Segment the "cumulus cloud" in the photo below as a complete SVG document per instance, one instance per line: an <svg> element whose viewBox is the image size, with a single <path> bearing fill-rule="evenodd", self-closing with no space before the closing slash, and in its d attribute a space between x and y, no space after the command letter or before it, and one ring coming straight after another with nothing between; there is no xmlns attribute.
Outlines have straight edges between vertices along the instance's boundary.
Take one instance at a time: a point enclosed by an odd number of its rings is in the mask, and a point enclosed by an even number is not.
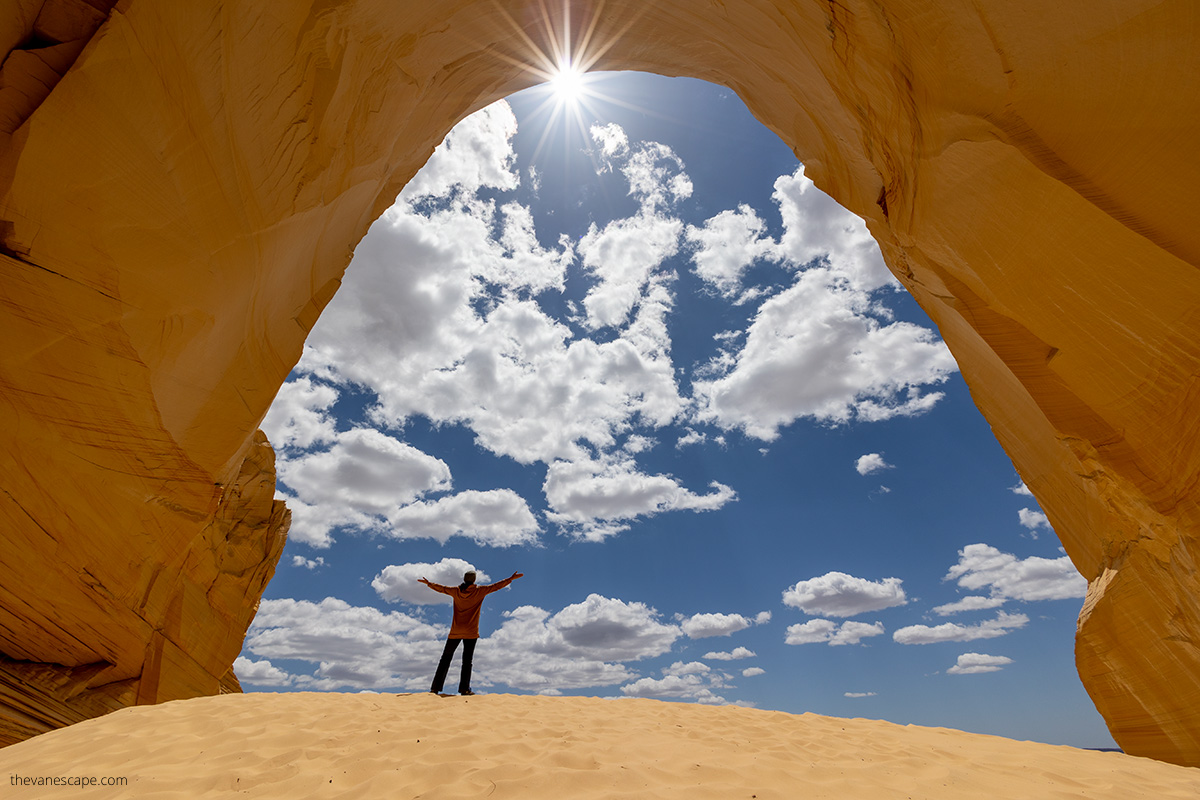
<svg viewBox="0 0 1200 800"><path fill-rule="evenodd" d="M966 597L954 602L934 607L933 611L940 616L947 616L961 612L990 609L1003 605L1008 600L1003 597L973 596Z"/></svg>
<svg viewBox="0 0 1200 800"><path fill-rule="evenodd" d="M306 449L318 444L332 442L336 435L336 422L329 412L339 396L337 389L331 386L315 382L306 375L287 382L281 387L261 425L275 449L280 452L286 448Z"/></svg>
<svg viewBox="0 0 1200 800"><path fill-rule="evenodd" d="M705 664L698 662L677 662L662 670L664 677L660 679L645 677L620 688L622 693L628 696L680 700L690 700L707 704L725 704L727 701L712 690L727 687L726 676L720 673L715 673Z"/></svg>
<svg viewBox="0 0 1200 800"><path fill-rule="evenodd" d="M894 465L888 464L880 453L870 453L859 457L856 462L856 470L859 474L864 476L887 469L892 469Z"/></svg>
<svg viewBox="0 0 1200 800"><path fill-rule="evenodd" d="M899 287L888 270L877 245L862 219L843 208L827 195L815 187L805 175L802 164L792 175L779 177L775 182L773 198L779 205L785 231L778 245L778 252L793 265L802 266L816 260L822 260L840 275L861 289L869 291L886 286Z"/></svg>
<svg viewBox="0 0 1200 800"><path fill-rule="evenodd" d="M832 646L861 644L862 639L881 635L886 632L881 622L867 623L849 621L839 624L830 620L815 619L804 623L795 624L788 627L785 638L785 643L791 645L825 643Z"/></svg>
<svg viewBox="0 0 1200 800"><path fill-rule="evenodd" d="M666 260L676 254L683 231L682 221L666 213L676 202L691 195L692 187L681 160L668 146L653 142L640 142L631 145L624 131L615 124L592 126L592 139L599 147L600 162L605 170L619 169L628 181L630 195L639 201L639 210L635 215L612 221L599 228L594 222L580 241L578 249L584 268L598 280L584 298L583 304L587 312L585 323L592 330L623 325L636 305L641 301L652 278Z"/></svg>
<svg viewBox="0 0 1200 800"><path fill-rule="evenodd" d="M614 457L602 460L557 461L548 468L543 490L551 508L547 518L561 525L578 538L597 541L624 529L626 521L636 517L678 510L704 511L718 509L735 498L735 492L727 486L713 481L707 494L699 495L684 487L675 479L666 475L649 475L638 470L632 460Z"/></svg>
<svg viewBox="0 0 1200 800"><path fill-rule="evenodd" d="M538 691L616 684L637 677L622 663L663 655L681 634L678 627L662 623L657 612L644 604L592 594L582 602L568 606L555 614L530 606L520 607L504 614L504 624L488 640L489 649L498 655L487 666L486 678L515 688Z"/></svg>
<svg viewBox="0 0 1200 800"><path fill-rule="evenodd" d="M458 190L471 195L483 187L510 191L518 185L519 178L513 169L515 158L510 141L517 128L517 122L507 102L499 101L466 118L456 125L434 152L427 163L407 184L401 196L410 201L426 196L442 196Z"/></svg>
<svg viewBox="0 0 1200 800"><path fill-rule="evenodd" d="M963 675L968 674L978 674L998 671L1007 665L1013 663L1012 659L1007 657L973 653L963 653L958 657L955 665L947 669L947 674Z"/></svg>
<svg viewBox="0 0 1200 800"><path fill-rule="evenodd" d="M754 677L760 675L765 674L765 670L758 667L745 668L741 673L743 677Z"/></svg>
<svg viewBox="0 0 1200 800"><path fill-rule="evenodd" d="M955 623L946 623L936 626L914 625L896 630L893 634L893 640L901 644L926 644L942 642L964 642L998 637L1025 626L1030 619L1024 614L1011 614L1001 611L996 618L973 625L963 625Z"/></svg>
<svg viewBox="0 0 1200 800"><path fill-rule="evenodd" d="M380 532L384 530L383 517L428 492L445 490L451 487L450 470L444 462L390 436L371 428L355 428L335 434L331 448L280 459L277 463L279 479L295 496L280 492L285 497L299 502L290 503L293 513L293 528L301 540L311 544L328 543L332 527L341 526Z"/></svg>
<svg viewBox="0 0 1200 800"><path fill-rule="evenodd" d="M336 598L326 598L319 603L290 599L263 600L247 634L245 649L259 657L301 660L319 665L311 675L294 675L290 685L313 690L330 690L338 688L375 689L404 685L413 688L428 683L430 664L435 663L441 648L442 631L414 617L397 612L385 613L369 607L354 607Z"/></svg>
<svg viewBox="0 0 1200 800"><path fill-rule="evenodd" d="M372 581L371 586L381 598L390 603L401 602L417 605L441 605L453 602L449 596L434 592L418 582L421 577L442 585L456 585L461 583L465 572L475 571L478 584L487 585L491 580L487 573L478 569L471 563L459 558L444 558L435 563L418 562L386 566Z"/></svg>
<svg viewBox="0 0 1200 800"><path fill-rule="evenodd" d="M1033 538L1037 538L1039 529L1052 530L1051 526L1048 519L1044 513L1028 508L1023 508L1018 511L1019 524L1029 530Z"/></svg>
<svg viewBox="0 0 1200 800"><path fill-rule="evenodd" d="M1017 485L1010 487L1010 491L1020 496L1033 497L1032 493L1023 481L1020 481Z"/></svg>
<svg viewBox="0 0 1200 800"><path fill-rule="evenodd" d="M591 133L599 168L622 176L638 209L628 217L594 225L576 244L564 236L548 247L539 237L530 208L503 197L520 183L511 142L517 126L509 105L500 101L459 124L358 246L344 283L310 334L298 372L267 423L284 452L279 472L292 513L295 540L327 547L338 528L435 538L474 534L481 542L504 545L531 540L536 531L527 505L506 490L434 499L428 495L449 491L449 474L386 499L350 484L344 496L329 489L354 466L344 456L351 439L331 426L337 385L377 396L367 419L387 431L401 430L411 417L469 428L482 448L525 464L546 464L547 521L573 537L601 541L646 514L718 508L735 497L730 486L686 487L670 476L645 472L633 458L653 447L652 431L682 421L694 425L678 444L725 441L696 429L706 421L768 440L801 416L829 423L923 413L942 395L925 391L955 369L943 344L926 328L893 322L869 294L889 282L861 222L815 190L799 170L774 186L785 233L776 243L754 211L740 206L686 230L692 258L705 280L726 294L739 285L747 259L770 259L796 272L795 284L763 303L750 328L721 341L726 350L693 385L693 397L680 396L667 321L674 304L672 259L686 235L675 209L693 190L680 156L662 143L632 141L618 125L597 126ZM574 264L592 281L575 319L552 317L538 300L544 292L562 292ZM324 444L321 452L292 452Z"/></svg>
<svg viewBox="0 0 1200 800"><path fill-rule="evenodd" d="M830 269L818 268L801 272L792 286L761 303L740 351L720 354L706 367L710 376L693 383L699 419L769 442L778 437L779 429L803 417L834 425L854 419L874 421L926 413L942 398L942 393L922 393L925 385L941 383L958 368L945 345L929 329L905 322L886 322L875 316L869 294L841 280Z"/></svg>
<svg viewBox="0 0 1200 800"><path fill-rule="evenodd" d="M702 226L688 225L684 236L692 248L691 256L697 275L728 299L740 291L743 272L754 262L765 257L773 257L775 242L769 237L763 237L767 226L750 206L743 204L736 210L726 210L705 221Z"/></svg>
<svg viewBox="0 0 1200 800"><path fill-rule="evenodd" d="M328 450L307 453L299 457L282 460L279 467L280 477L291 488L307 500L342 504L351 509L371 513L383 513L411 501L428 492L449 489L451 484L450 470L443 461L374 429L356 428L337 435L334 445Z"/></svg>
<svg viewBox="0 0 1200 800"><path fill-rule="evenodd" d="M833 571L822 576L798 582L783 593L783 602L787 605L799 608L807 614L841 617L847 617L906 604L907 599L899 578L887 578L877 582L855 577L841 572Z"/></svg>
<svg viewBox="0 0 1200 800"><path fill-rule="evenodd" d="M633 660L659 655L667 651L681 632L678 627L658 622L658 613L641 602L626 602L593 593L580 603L567 606L550 620L552 628L570 650L575 653L612 660Z"/></svg>
<svg viewBox="0 0 1200 800"><path fill-rule="evenodd" d="M683 224L677 219L644 214L614 221L600 229L593 223L578 245L584 266L599 280L584 298L584 306L587 312L586 323L591 330L623 325L636 305L640 302L654 272L677 251Z"/></svg>
<svg viewBox="0 0 1200 800"><path fill-rule="evenodd" d="M625 437L627 457L653 446L650 437L630 433L635 424L652 430L670 424L688 409L678 392L666 319L674 303L663 261L677 251L682 224L667 211L692 191L682 163L670 149L652 142L631 143L616 125L593 132L604 166L623 174L640 208L635 215L593 228L575 248L567 238L551 249L540 245L529 208L477 196L480 187L508 191L517 185L510 140L515 129L510 109L502 102L470 118L451 136L357 248L345 283L310 336L299 369L326 382L355 384L379 396L369 418L378 425L397 429L413 416L424 416L436 424L465 424L486 449L524 464L551 464L546 486L553 522L584 538L603 539L642 514L716 508L734 497L731 489L717 484L701 495L662 475L646 475L613 451ZM467 513L487 503L494 528L488 543L514 543L534 534L528 510L512 496L496 492L486 498L470 494L421 502L387 514L402 536L421 535L439 539L466 532L462 521L479 522ZM571 327L545 313L535 298L542 292L563 290L566 270L575 258L596 280L584 302L587 326L617 328L600 341L576 337ZM298 493L293 499L297 529L309 543L329 543L329 525L380 527L362 518L329 509L327 500ZM584 518L587 506L596 506L603 516Z"/></svg>
<svg viewBox="0 0 1200 800"><path fill-rule="evenodd" d="M320 566L324 566L325 562L324 557L318 557L315 559L310 559L297 555L292 558L292 565L296 567L302 567L309 570L312 570Z"/></svg>
<svg viewBox="0 0 1200 800"><path fill-rule="evenodd" d="M419 616L352 606L333 597L317 603L292 599L263 601L246 637L245 649L260 659L295 659L316 665L312 674L281 677L263 666L249 667L258 679L287 681L289 685L311 690L407 688L414 691L427 688L442 647L449 620L449 610L441 611L436 625ZM503 685L516 689L549 693L599 686L615 686L638 677L623 662L663 655L681 634L677 627L661 623L656 612L643 604L594 595L554 613L532 606L522 606L500 614L501 625L488 635L489 621L485 619L483 643L490 655L485 663L477 663L475 681L478 686ZM382 596L422 602L400 597L412 585L407 578L422 572L436 582L457 583L465 562L447 559L437 565L408 564L380 574L373 585ZM684 677L702 673L683 664L675 671ZM438 566L453 569L452 575L436 575ZM417 586L435 599L439 595Z"/></svg>
<svg viewBox="0 0 1200 800"><path fill-rule="evenodd" d="M1019 560L1015 555L1003 552L994 547L982 543L969 545L959 551L959 562L950 568L944 580L956 580L960 587L970 590L977 590L989 587L992 597L1029 601L1081 598L1086 595L1087 581L1077 571L1067 556L1054 559L1034 557Z"/></svg>
<svg viewBox="0 0 1200 800"><path fill-rule="evenodd" d="M389 514L388 521L392 528L391 535L399 539L422 538L434 539L444 544L450 537L459 536L471 539L478 544L501 547L537 542L540 526L523 498L507 488L488 491L466 491L432 501L424 501L405 506Z"/></svg>
<svg viewBox="0 0 1200 800"><path fill-rule="evenodd" d="M680 626L684 634L692 639L697 639L718 636L727 636L751 626L751 621L739 614L704 613L694 615L684 620Z"/></svg>
<svg viewBox="0 0 1200 800"><path fill-rule="evenodd" d="M281 687L291 684L295 678L283 670L273 666L269 660L252 661L239 655L235 660L232 667L240 683L255 686Z"/></svg>
<svg viewBox="0 0 1200 800"><path fill-rule="evenodd" d="M708 659L725 661L756 657L755 652L743 647L738 647L730 651L714 651L706 653L703 658Z"/></svg>
<svg viewBox="0 0 1200 800"><path fill-rule="evenodd" d="M621 691L625 696L670 700L691 700L704 704L718 705L727 703L724 697L716 694L701 675L672 676L659 679L645 677L621 687Z"/></svg>

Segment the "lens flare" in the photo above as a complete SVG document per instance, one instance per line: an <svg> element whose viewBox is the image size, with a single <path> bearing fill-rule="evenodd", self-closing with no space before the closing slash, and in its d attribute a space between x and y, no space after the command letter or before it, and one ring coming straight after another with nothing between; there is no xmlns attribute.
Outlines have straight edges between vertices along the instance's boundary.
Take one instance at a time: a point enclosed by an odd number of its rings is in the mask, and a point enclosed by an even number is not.
<svg viewBox="0 0 1200 800"><path fill-rule="evenodd" d="M584 72L571 63L561 64L548 82L558 100L567 103L578 103L585 91L584 82Z"/></svg>

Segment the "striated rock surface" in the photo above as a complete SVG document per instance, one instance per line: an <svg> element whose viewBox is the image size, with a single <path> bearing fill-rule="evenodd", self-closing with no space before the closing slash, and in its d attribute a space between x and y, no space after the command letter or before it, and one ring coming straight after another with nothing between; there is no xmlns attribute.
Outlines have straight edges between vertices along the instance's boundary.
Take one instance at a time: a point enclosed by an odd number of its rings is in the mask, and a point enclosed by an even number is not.
<svg viewBox="0 0 1200 800"><path fill-rule="evenodd" d="M564 7L531 0L448 0L422 5L384 0L154 3L147 0L0 0L0 214L0 525L0 718L8 741L124 704L217 692L281 549L288 513L272 499L271 450L256 428L365 231L458 119L539 79L523 68L534 45L552 53L541 14ZM1200 766L1200 494L1200 238L1191 193L1200 180L1200 11L1192 0L1066 0L1052 4L970 0L724 0L568 0L576 42L590 29L598 67L694 76L729 86L792 148L816 184L867 221L893 271L937 322L985 415L1090 585L1076 640L1080 676L1125 751Z"/></svg>

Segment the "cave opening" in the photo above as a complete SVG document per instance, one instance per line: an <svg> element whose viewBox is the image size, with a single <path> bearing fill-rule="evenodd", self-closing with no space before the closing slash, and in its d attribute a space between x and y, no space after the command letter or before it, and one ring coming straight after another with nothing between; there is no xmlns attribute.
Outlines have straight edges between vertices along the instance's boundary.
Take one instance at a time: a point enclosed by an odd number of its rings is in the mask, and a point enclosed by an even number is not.
<svg viewBox="0 0 1200 800"><path fill-rule="evenodd" d="M552 82L524 90L464 118L367 234L263 425L276 450L280 495L293 510L290 542L236 667L246 689L421 690L428 681L447 609L416 578L454 585L468 567L482 571L481 583L520 570L531 577L495 598L477 666L477 683L493 690L649 697L889 719L1086 746L1112 744L1074 671L1069 641L1086 583L1070 565L1047 522L974 405L932 323L890 273L863 222L813 186L794 154L725 87L694 79L626 72L587 74L568 97ZM1036 714L1051 693L1065 710L1052 721ZM981 699L977 681L1005 682Z"/></svg>

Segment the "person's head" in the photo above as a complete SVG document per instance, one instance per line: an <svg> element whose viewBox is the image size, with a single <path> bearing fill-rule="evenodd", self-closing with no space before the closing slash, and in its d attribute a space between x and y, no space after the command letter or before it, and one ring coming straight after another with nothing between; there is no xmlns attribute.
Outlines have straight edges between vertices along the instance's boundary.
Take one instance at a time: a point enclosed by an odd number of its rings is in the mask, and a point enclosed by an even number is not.
<svg viewBox="0 0 1200 800"><path fill-rule="evenodd" d="M464 585L473 585L476 580L476 571L467 571L464 575L463 581Z"/></svg>

